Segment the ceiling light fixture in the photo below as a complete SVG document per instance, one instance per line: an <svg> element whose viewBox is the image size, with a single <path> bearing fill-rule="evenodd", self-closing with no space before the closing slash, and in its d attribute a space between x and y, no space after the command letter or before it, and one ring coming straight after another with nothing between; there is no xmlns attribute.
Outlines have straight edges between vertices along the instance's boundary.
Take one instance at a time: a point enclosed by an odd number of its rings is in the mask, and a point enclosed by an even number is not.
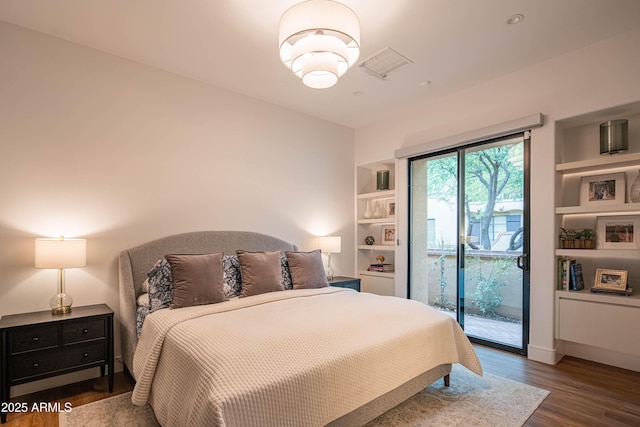
<svg viewBox="0 0 640 427"><path fill-rule="evenodd" d="M359 56L360 34L359 20L356 14L347 6L332 0L309 0L293 6L284 13L280 20L279 33L280 58L285 65L309 87L319 89L328 88L336 84L339 78L355 63Z"/></svg>

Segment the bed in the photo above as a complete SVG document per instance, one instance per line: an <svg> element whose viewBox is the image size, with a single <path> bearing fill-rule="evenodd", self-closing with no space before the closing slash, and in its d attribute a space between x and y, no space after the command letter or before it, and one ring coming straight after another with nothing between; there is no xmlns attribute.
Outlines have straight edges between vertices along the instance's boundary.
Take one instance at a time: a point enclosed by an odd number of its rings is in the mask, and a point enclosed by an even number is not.
<svg viewBox="0 0 640 427"><path fill-rule="evenodd" d="M157 310L147 316L141 329L137 329L137 303L150 270L167 254L235 254L238 249L249 253L279 251L283 255L301 254L294 245L274 237L258 233L233 231L204 231L164 237L121 252L119 260L120 308L123 362L136 381L132 399L134 404L150 403L161 425L278 426L355 426L365 424L443 377L447 383L452 363L460 363L481 376L482 368L466 336L453 318L414 301L357 292L351 289L319 287L285 290L229 299L213 304L201 304L174 309Z"/></svg>

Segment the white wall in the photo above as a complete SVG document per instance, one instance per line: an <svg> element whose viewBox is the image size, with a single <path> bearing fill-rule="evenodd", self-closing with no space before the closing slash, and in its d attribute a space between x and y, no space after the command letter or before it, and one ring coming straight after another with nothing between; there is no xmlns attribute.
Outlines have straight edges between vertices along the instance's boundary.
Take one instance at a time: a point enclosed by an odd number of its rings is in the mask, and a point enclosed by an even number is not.
<svg viewBox="0 0 640 427"><path fill-rule="evenodd" d="M314 248L313 235L334 234L342 236L342 253L333 257L334 271L341 275L354 275L353 130L220 89L15 26L0 22L0 263L0 315L49 309L47 304L56 287L56 271L34 269L34 238L45 236L85 237L88 242L88 262L86 268L67 271L67 288L77 306L105 302L118 313L117 257L120 251L149 240L176 233L201 230L249 230L269 234L294 243L306 250ZM118 332L115 355L120 355Z"/></svg>
<svg viewBox="0 0 640 427"><path fill-rule="evenodd" d="M402 114L356 130L355 162L360 164L393 157L395 149L432 141L540 112L545 115L545 126L532 131L531 164L532 168L531 201L531 318L529 358L555 364L558 357L553 332L554 251L556 234L554 228L554 191L555 121L640 100L640 57L637 53L640 42L640 30L636 30L608 40L465 90L444 98L426 100L419 104L408 107ZM406 212L406 206L398 204L398 212ZM406 221L406 217L400 214L397 219ZM397 277L407 277L401 272L397 272ZM398 230L407 229L399 223ZM441 148L434 144L433 149Z"/></svg>

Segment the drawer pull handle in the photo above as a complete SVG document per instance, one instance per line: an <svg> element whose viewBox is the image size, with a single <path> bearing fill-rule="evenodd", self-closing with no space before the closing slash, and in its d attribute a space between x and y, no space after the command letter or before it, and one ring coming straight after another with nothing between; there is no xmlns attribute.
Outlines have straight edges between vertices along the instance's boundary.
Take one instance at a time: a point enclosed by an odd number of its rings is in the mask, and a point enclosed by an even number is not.
<svg viewBox="0 0 640 427"><path fill-rule="evenodd" d="M86 329L83 329L82 333L85 334L89 333L88 332L88 329L84 328Z"/></svg>
<svg viewBox="0 0 640 427"><path fill-rule="evenodd" d="M86 358L90 355L88 353L84 353L83 356L84 357Z"/></svg>
<svg viewBox="0 0 640 427"><path fill-rule="evenodd" d="M33 367L35 368L38 368L39 367L39 363L35 362L37 363L33 363Z"/></svg>
<svg viewBox="0 0 640 427"><path fill-rule="evenodd" d="M33 341L35 342L38 342L39 341L39 337L35 336L37 337L33 337Z"/></svg>

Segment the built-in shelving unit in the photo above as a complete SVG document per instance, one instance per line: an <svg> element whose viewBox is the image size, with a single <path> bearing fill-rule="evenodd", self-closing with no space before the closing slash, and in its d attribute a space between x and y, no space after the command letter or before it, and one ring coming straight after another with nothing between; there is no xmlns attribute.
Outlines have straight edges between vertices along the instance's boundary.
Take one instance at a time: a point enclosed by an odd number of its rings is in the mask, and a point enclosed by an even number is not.
<svg viewBox="0 0 640 427"><path fill-rule="evenodd" d="M376 259L379 255L384 257L384 263L394 265L396 245L395 234L395 203L396 199L395 186L395 161L392 159L364 165L356 166L356 246L357 250L356 259L356 268L361 281L361 291L387 295L394 295L394 282L395 274L390 272L367 271L369 265L377 263ZM380 170L389 170L389 189L383 190L376 190L376 173ZM368 236L373 237L374 243L370 245L365 242ZM393 230L393 235L387 233L387 237L383 236L384 231ZM368 206L369 215L365 215Z"/></svg>
<svg viewBox="0 0 640 427"><path fill-rule="evenodd" d="M598 231L598 218L616 216L629 217L640 216L640 203L632 203L628 197L629 187L638 175L640 167L640 105L636 105L626 114L620 117L621 109L617 109L614 117L606 111L557 122L556 143L556 226L559 234L560 228L573 229L589 228ZM585 287L582 291L555 290L555 337L565 343L563 347L571 354L632 369L640 370L640 342L635 337L640 326L640 249L604 249L597 241L604 241L604 236L600 234L596 236L596 249L561 249L556 241L555 256L573 258L582 265ZM615 195L619 203L596 205L581 202L580 196L583 177L610 174L624 174L626 185L625 195ZM602 157L599 152L599 123L618 118L629 119L629 134L630 148L628 153ZM595 271L599 268L629 271L628 287L635 288L632 296L607 295L591 293L590 288L595 284ZM636 230L635 237L640 239L640 230ZM557 282L552 285L557 289Z"/></svg>

